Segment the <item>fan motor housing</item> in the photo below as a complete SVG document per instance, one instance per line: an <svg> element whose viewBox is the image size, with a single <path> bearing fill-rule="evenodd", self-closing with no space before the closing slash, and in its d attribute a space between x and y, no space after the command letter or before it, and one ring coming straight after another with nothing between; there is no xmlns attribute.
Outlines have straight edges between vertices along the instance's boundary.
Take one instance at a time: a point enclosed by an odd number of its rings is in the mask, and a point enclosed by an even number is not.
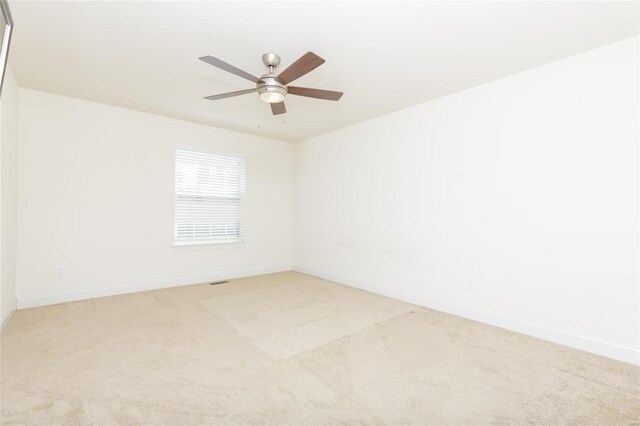
<svg viewBox="0 0 640 426"><path fill-rule="evenodd" d="M258 94L262 96L265 93L275 93L280 94L284 98L287 92L286 86L276 80L276 76L272 72L261 77L261 81L256 84Z"/></svg>

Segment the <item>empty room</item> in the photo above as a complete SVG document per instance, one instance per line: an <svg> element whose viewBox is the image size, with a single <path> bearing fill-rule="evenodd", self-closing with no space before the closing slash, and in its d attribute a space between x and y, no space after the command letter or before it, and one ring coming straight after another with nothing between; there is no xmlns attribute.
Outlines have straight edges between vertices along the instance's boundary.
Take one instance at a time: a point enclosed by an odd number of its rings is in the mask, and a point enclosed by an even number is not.
<svg viewBox="0 0 640 426"><path fill-rule="evenodd" d="M0 423L4 425L337 425L640 424L640 1L34 1L0 0L0 320Z"/></svg>

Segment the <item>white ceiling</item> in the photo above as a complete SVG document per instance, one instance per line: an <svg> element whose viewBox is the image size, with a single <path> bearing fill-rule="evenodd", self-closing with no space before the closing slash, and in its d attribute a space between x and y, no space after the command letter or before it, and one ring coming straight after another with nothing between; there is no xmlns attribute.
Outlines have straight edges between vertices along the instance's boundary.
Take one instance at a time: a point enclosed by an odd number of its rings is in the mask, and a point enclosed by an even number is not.
<svg viewBox="0 0 640 426"><path fill-rule="evenodd" d="M21 86L289 141L297 141L448 94L637 34L639 30L637 2L211 2L104 2L10 2L15 22L10 64ZM202 55L213 55L257 76L267 72L261 61L261 54L271 51L282 56L281 70L309 49L327 60L325 64L296 81L295 85L344 91L345 95L338 103L288 95L286 99L288 114L273 117L268 106L255 94L215 101L203 100L204 96L254 87L252 83L197 60Z"/></svg>

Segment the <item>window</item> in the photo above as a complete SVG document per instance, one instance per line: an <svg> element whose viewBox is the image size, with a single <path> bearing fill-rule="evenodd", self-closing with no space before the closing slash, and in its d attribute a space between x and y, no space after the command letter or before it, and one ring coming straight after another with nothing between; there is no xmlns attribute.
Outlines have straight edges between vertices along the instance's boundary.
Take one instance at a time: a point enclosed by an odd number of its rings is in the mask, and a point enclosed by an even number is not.
<svg viewBox="0 0 640 426"><path fill-rule="evenodd" d="M201 148L177 147L176 152L175 197L175 223L174 236L176 245L244 242L245 169L245 158L235 154L209 152Z"/></svg>

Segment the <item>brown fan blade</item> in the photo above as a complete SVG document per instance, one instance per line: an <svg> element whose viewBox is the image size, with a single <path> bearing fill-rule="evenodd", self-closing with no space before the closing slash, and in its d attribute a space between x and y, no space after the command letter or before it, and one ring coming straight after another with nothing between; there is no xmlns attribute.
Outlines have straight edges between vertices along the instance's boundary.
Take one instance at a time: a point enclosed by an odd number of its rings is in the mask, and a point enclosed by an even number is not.
<svg viewBox="0 0 640 426"><path fill-rule="evenodd" d="M271 103L271 108L273 115L278 115L283 114L287 112L284 102L279 102L281 103Z"/></svg>
<svg viewBox="0 0 640 426"><path fill-rule="evenodd" d="M338 101L342 97L343 93L341 92L319 89L291 86L287 86L287 93L289 94L308 97L326 100Z"/></svg>
<svg viewBox="0 0 640 426"><path fill-rule="evenodd" d="M278 75L277 80L282 84L286 85L313 70L324 63L326 61L312 52L307 52L301 57Z"/></svg>
<svg viewBox="0 0 640 426"><path fill-rule="evenodd" d="M258 88L252 88L254 89L249 89L226 93L208 96L203 99L214 100L232 97L256 92Z"/></svg>
<svg viewBox="0 0 640 426"><path fill-rule="evenodd" d="M262 81L254 76L219 59L212 56L204 56L199 58L201 60L209 64L231 73L246 79L255 83Z"/></svg>

